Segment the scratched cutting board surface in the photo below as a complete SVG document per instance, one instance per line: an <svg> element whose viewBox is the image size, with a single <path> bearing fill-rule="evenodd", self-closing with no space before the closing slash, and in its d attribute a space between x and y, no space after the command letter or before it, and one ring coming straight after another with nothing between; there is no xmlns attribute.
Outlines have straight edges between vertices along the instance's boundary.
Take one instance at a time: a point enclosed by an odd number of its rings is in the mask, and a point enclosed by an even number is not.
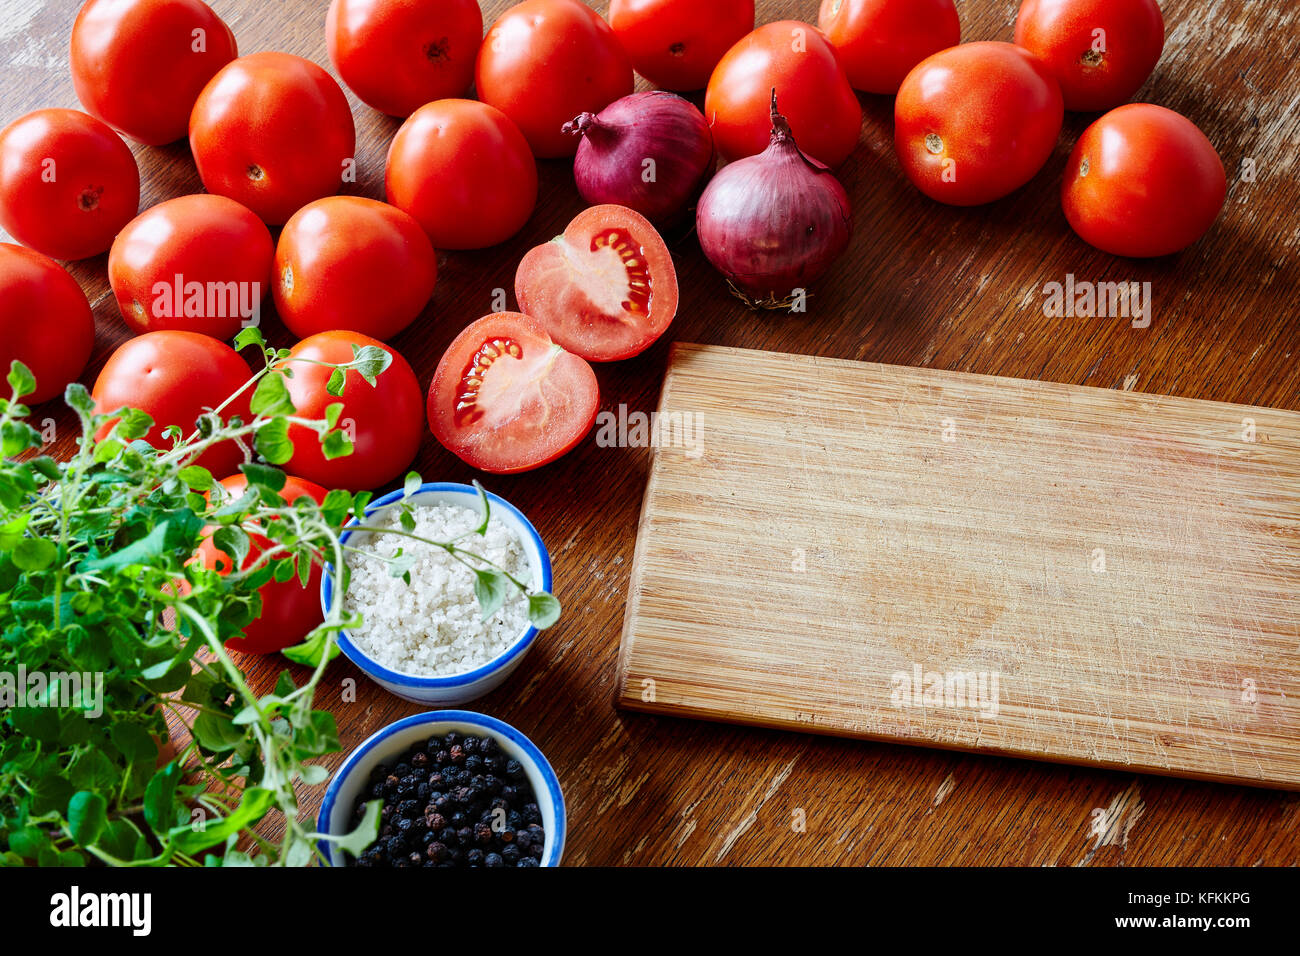
<svg viewBox="0 0 1300 956"><path fill-rule="evenodd" d="M657 713L1300 789L1300 415L1295 412L984 376L708 346L676 345L662 392L658 442L641 515L619 660L619 704Z"/></svg>

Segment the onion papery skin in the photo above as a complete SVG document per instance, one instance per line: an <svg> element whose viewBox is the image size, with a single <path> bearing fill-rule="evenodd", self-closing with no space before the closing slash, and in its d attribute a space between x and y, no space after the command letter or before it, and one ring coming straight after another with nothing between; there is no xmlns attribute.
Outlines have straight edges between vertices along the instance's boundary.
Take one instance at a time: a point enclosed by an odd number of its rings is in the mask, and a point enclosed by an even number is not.
<svg viewBox="0 0 1300 956"><path fill-rule="evenodd" d="M657 90L631 94L616 101L597 114L583 113L564 126L565 132L582 136L574 161L575 182L582 198L590 205L614 204L631 208L662 229L684 221L716 168L716 154L711 131L702 113L688 101L672 93Z"/></svg>
<svg viewBox="0 0 1300 956"><path fill-rule="evenodd" d="M819 279L846 250L852 234L852 215L847 193L829 168L799 150L784 118L774 112L772 140L765 151L722 167L704 191L697 208L697 233L704 255L730 281L733 291L752 308L789 308L795 293Z"/></svg>

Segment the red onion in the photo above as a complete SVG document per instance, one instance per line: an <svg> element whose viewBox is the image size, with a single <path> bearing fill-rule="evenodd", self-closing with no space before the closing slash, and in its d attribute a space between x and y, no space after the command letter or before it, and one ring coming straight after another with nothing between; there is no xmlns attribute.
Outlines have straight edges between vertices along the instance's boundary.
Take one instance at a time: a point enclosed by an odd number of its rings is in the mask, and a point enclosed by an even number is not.
<svg viewBox="0 0 1300 956"><path fill-rule="evenodd" d="M718 172L701 197L697 209L697 230L701 247L709 261L729 279L733 291L752 308L783 308L791 306L792 298L825 273L847 248L852 230L850 203L843 187L827 167L799 150L786 119L777 110L776 93L773 89L771 111L773 127L770 142L764 152L731 163Z"/></svg>
<svg viewBox="0 0 1300 956"><path fill-rule="evenodd" d="M615 101L597 114L583 113L562 128L565 132L583 136L575 157L574 174L580 194L589 205L616 204L632 208L661 228L681 221L704 187L717 164L711 131L701 112L688 101L672 93L657 90L632 94Z"/></svg>

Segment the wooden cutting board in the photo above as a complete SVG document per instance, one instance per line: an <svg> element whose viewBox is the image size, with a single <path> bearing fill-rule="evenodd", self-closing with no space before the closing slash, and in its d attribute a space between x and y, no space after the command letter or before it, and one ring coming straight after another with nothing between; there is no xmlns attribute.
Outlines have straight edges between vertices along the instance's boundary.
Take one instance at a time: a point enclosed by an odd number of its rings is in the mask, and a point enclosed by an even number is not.
<svg viewBox="0 0 1300 956"><path fill-rule="evenodd" d="M658 442L642 510L619 661L619 704L657 713L1287 788L1300 788L1300 413L1092 388L680 343L675 347L661 397ZM642 437L633 415L622 438L632 444Z"/></svg>

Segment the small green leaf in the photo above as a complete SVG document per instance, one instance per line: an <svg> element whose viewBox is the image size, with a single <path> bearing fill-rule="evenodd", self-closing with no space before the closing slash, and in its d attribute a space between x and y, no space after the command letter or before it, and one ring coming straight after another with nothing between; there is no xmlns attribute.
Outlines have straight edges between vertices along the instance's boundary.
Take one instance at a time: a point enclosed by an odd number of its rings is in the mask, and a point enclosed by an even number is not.
<svg viewBox="0 0 1300 956"><path fill-rule="evenodd" d="M288 435L288 422L282 418L276 418L259 428L256 433L255 444L256 450L269 462L274 465L282 465L289 461L293 454L293 444Z"/></svg>
<svg viewBox="0 0 1300 956"><path fill-rule="evenodd" d="M325 410L325 416L324 420L328 429L332 429L336 427L344 407L343 402L335 402L328 405Z"/></svg>
<svg viewBox="0 0 1300 956"><path fill-rule="evenodd" d="M28 366L14 358L7 376L7 380L13 391L14 400L19 399L34 392L37 384L35 377Z"/></svg>
<svg viewBox="0 0 1300 956"><path fill-rule="evenodd" d="M329 460L347 456L352 454L354 447L342 430L334 430L329 432L324 436L321 444L324 457Z"/></svg>
<svg viewBox="0 0 1300 956"><path fill-rule="evenodd" d="M270 467L253 462L241 464L240 470L246 477L249 484L279 492L283 490L287 480L285 472L278 468Z"/></svg>
<svg viewBox="0 0 1300 956"><path fill-rule="evenodd" d="M206 468L196 465L192 465L181 469L177 476L193 490L201 492L210 490L214 483L214 479L211 473Z"/></svg>
<svg viewBox="0 0 1300 956"><path fill-rule="evenodd" d="M250 401L250 409L253 414L268 417L294 414L296 410L286 386L284 377L279 371L271 371L258 382Z"/></svg>
<svg viewBox="0 0 1300 956"><path fill-rule="evenodd" d="M215 547L231 558L232 562L230 569L242 569L250 549L250 540L248 534L241 528L235 525L223 525L214 532L212 540Z"/></svg>
<svg viewBox="0 0 1300 956"><path fill-rule="evenodd" d="M192 855L224 842L227 838L256 823L274 804L274 795L272 791L258 787L251 787L245 791L237 808L227 816L207 824L201 828L192 824L175 827L169 832L169 837L175 847L181 852Z"/></svg>
<svg viewBox="0 0 1300 956"><path fill-rule="evenodd" d="M330 838L338 849L353 856L358 856L378 838L382 800L367 801L364 817L351 832L343 836Z"/></svg>
<svg viewBox="0 0 1300 956"><path fill-rule="evenodd" d="M327 394L338 397L342 395L346 379L346 374L342 368L336 367L332 372L327 382L326 388Z"/></svg>
<svg viewBox="0 0 1300 956"><path fill-rule="evenodd" d="M41 571L51 566L57 557L58 551L57 545L53 542L43 538L22 538L14 548L12 554L12 560L15 566L24 571L30 572Z"/></svg>
<svg viewBox="0 0 1300 956"><path fill-rule="evenodd" d="M145 819L149 826L157 833L165 832L176 824L175 801L176 789L183 773L177 761L171 761L155 773L146 787L143 806Z"/></svg>
<svg viewBox="0 0 1300 956"><path fill-rule="evenodd" d="M259 327L255 326L250 326L242 329L236 336L234 340L234 350L240 351L251 345L255 345L261 348L265 348L265 341Z"/></svg>
<svg viewBox="0 0 1300 956"><path fill-rule="evenodd" d="M75 411L86 416L91 416L94 412L96 403L85 386L78 382L73 382L66 387L64 395L65 402Z"/></svg>
<svg viewBox="0 0 1300 956"><path fill-rule="evenodd" d="M371 387L377 387L377 377L385 371L391 364L393 360L392 354L381 347L368 345L363 347L352 345L354 357L348 367L358 372Z"/></svg>
<svg viewBox="0 0 1300 956"><path fill-rule="evenodd" d="M561 606L557 599L545 591L528 595L528 612L530 623L539 630L544 630L554 625L561 615Z"/></svg>
<svg viewBox="0 0 1300 956"><path fill-rule="evenodd" d="M408 498L418 492L422 485L422 478L418 472L410 471L406 476L404 480L403 497Z"/></svg>
<svg viewBox="0 0 1300 956"><path fill-rule="evenodd" d="M93 845L107 824L107 804L105 798L97 793L83 790L75 793L69 802L67 813L68 826L72 838L81 846Z"/></svg>
<svg viewBox="0 0 1300 956"><path fill-rule="evenodd" d="M503 605L512 585L508 577L503 573L494 569L476 569L474 586L476 598L481 607L483 620L487 619Z"/></svg>
<svg viewBox="0 0 1300 956"><path fill-rule="evenodd" d="M328 647L329 661L341 654L337 642L333 641L329 633L322 629L315 632L302 643L285 648L281 652L287 659L295 663L314 668L320 663L321 656Z"/></svg>

